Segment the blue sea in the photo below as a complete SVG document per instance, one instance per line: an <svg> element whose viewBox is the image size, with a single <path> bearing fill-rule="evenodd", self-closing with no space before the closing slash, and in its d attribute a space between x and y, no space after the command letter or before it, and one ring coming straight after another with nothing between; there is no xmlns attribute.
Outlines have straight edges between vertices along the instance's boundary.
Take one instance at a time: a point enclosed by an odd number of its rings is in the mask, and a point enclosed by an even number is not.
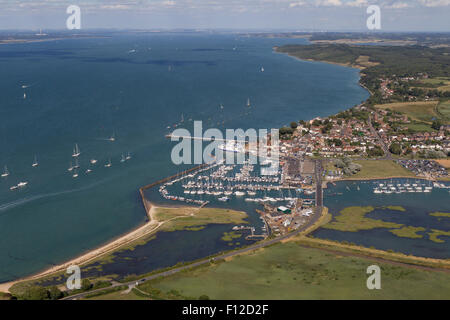
<svg viewBox="0 0 450 320"><path fill-rule="evenodd" d="M330 115L359 103L368 97L368 92L358 85L358 70L328 64L300 61L273 51L272 47L290 43L307 43L302 39L253 38L229 34L128 33L99 38L62 40L32 43L0 45L0 171L6 164L11 175L0 179L0 283L32 274L70 259L107 242L145 223L146 216L138 194L138 187L185 169L170 163L170 152L174 144L163 136L176 126L189 126L192 120L203 120L203 128L276 128L297 120ZM198 235L189 250L184 247L190 241L177 233L164 235L160 240L162 261L168 247L178 248L159 265L166 265L222 250L222 246L213 244L223 233L222 227L218 232L206 232L207 250L199 244ZM75 143L81 148L79 176L75 180L67 169L73 161L72 153ZM11 192L10 187L21 181L28 181L28 186ZM119 162L121 155L129 152L132 158L124 163ZM40 164L32 168L35 155ZM92 158L99 160L96 165L89 164ZM251 100L251 108L246 107L247 99ZM110 168L104 166L110 159L112 164ZM85 175L87 167L94 171ZM107 140L114 135L115 141Z"/></svg>

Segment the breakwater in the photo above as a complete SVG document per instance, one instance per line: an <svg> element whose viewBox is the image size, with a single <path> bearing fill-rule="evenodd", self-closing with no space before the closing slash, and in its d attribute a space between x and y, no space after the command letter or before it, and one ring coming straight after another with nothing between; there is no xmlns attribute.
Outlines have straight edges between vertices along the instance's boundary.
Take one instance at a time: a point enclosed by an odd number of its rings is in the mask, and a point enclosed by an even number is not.
<svg viewBox="0 0 450 320"><path fill-rule="evenodd" d="M175 174L171 176L164 178L152 183L139 188L139 191L142 201L144 207L147 215L149 219L151 219L150 214L149 215L151 208L151 202L148 201L145 197L145 191L151 188L156 186L167 182L192 172L203 168L209 165L210 164L202 164Z"/></svg>

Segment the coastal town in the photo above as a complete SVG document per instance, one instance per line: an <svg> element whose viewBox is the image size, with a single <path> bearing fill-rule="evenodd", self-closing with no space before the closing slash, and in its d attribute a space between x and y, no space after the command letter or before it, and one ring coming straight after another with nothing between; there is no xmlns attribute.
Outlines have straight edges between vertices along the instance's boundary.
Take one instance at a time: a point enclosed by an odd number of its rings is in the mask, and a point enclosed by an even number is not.
<svg viewBox="0 0 450 320"><path fill-rule="evenodd" d="M284 127L280 129L281 145L280 150L283 157L288 158L294 156L304 155L313 158L333 159L346 158L359 160L370 159L396 159L404 167L414 172L418 177L431 178L443 178L448 177L448 172L445 167L433 159L445 159L450 151L450 125L441 125L432 132L411 132L407 126L412 122L405 114L377 108L368 108L362 104L351 109L327 118L318 117L309 121L292 122L290 127ZM330 176L340 177L352 174L338 169L330 172Z"/></svg>

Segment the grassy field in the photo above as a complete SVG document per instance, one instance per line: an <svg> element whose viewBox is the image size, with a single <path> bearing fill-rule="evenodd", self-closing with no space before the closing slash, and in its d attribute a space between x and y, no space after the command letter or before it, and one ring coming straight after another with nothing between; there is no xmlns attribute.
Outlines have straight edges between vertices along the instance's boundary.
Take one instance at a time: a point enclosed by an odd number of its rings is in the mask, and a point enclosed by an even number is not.
<svg viewBox="0 0 450 320"><path fill-rule="evenodd" d="M413 120L426 122L431 123L433 118L438 118L441 116L437 113L436 108L439 102L440 101L427 101L425 102L407 102L384 104L374 106L377 108L384 109L388 109L404 113Z"/></svg>
<svg viewBox="0 0 450 320"><path fill-rule="evenodd" d="M98 296L84 299L87 300L148 300L148 298L142 295L136 294L136 291L131 291L127 293L124 291L120 291L118 292L114 292L103 295Z"/></svg>
<svg viewBox="0 0 450 320"><path fill-rule="evenodd" d="M441 217L445 217L450 218L450 213L446 212L434 212L429 214L432 216Z"/></svg>
<svg viewBox="0 0 450 320"><path fill-rule="evenodd" d="M373 219L365 217L366 214L371 212L376 208L369 206L365 207L353 206L352 207L348 207L342 210L338 214L334 216L334 220L322 226L322 228L337 230L342 231L355 232L361 230L368 230L376 228L399 228L403 225L395 223L382 221L384 220Z"/></svg>
<svg viewBox="0 0 450 320"><path fill-rule="evenodd" d="M450 79L445 77L435 77L437 78L433 78L425 79L421 80L420 82L433 88L435 88L440 91L450 91Z"/></svg>
<svg viewBox="0 0 450 320"><path fill-rule="evenodd" d="M432 232L428 233L429 237L430 240L435 242L438 243L443 243L446 241L442 239L441 240L440 236L445 236L450 237L450 231L448 231L432 229Z"/></svg>
<svg viewBox="0 0 450 320"><path fill-rule="evenodd" d="M236 257L231 260L214 265L189 271L139 285L140 290L148 292L159 292L163 294L170 292L175 292L184 297L192 297L197 298L202 295L206 295L212 299L450 299L450 273L428 271L376 262L362 258L345 256L317 249L301 247L297 242L288 242L269 247L250 254ZM367 275L366 271L367 267L374 264L381 266L381 290L368 290L366 286ZM410 290L412 284L414 284L414 290Z"/></svg>
<svg viewBox="0 0 450 320"><path fill-rule="evenodd" d="M360 179L382 178L397 177L415 177L414 173L404 168L400 165L391 160L363 160L359 161L354 161L362 166L361 171L356 174L351 176L351 178Z"/></svg>
<svg viewBox="0 0 450 320"><path fill-rule="evenodd" d="M245 212L218 208L202 208L200 209L193 207L172 208L156 208L155 215L158 221L166 221L162 226L160 230L165 231L185 230L204 226L208 224L246 224L245 218L247 218L247 214Z"/></svg>
<svg viewBox="0 0 450 320"><path fill-rule="evenodd" d="M442 100L444 101L440 101L437 107L437 111L440 116L446 121L450 121L450 100Z"/></svg>
<svg viewBox="0 0 450 320"><path fill-rule="evenodd" d="M405 226L403 227L398 229L394 229L390 230L389 231L399 237L413 238L423 238L423 235L418 234L417 232L423 231L426 229L422 227Z"/></svg>

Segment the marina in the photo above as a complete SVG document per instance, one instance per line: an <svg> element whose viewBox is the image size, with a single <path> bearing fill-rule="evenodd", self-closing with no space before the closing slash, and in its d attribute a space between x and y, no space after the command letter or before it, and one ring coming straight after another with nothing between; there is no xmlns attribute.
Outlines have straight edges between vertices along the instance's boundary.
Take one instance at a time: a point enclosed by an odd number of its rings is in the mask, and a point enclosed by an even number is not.
<svg viewBox="0 0 450 320"><path fill-rule="evenodd" d="M295 200L303 191L302 189L287 185L280 184L281 180L281 171L275 176L263 176L259 175L254 172L255 166L247 163L243 165L226 165L222 162L215 162L199 169L191 172L177 176L175 179L163 183L159 188L159 192L164 199L202 205L207 199L211 197L223 202L227 202L233 197L243 198L247 202L264 203L269 202L273 203L291 201ZM304 194L313 194L310 191Z"/></svg>

